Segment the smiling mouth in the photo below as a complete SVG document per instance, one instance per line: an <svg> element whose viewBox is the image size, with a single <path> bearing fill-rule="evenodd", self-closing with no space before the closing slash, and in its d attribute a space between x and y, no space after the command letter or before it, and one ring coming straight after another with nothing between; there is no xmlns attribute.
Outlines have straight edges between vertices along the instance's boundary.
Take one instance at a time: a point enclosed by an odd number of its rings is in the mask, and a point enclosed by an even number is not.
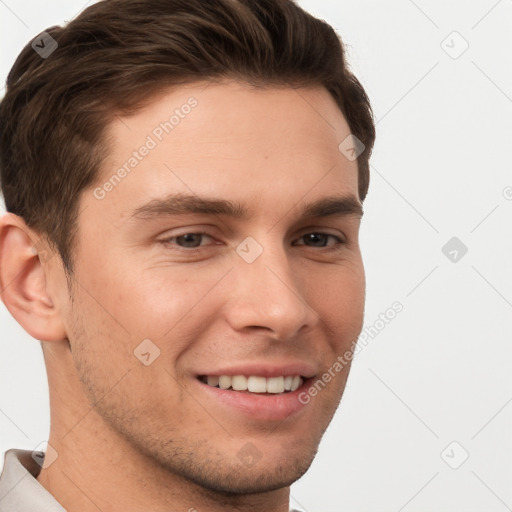
<svg viewBox="0 0 512 512"><path fill-rule="evenodd" d="M292 392L298 389L303 383L305 379L299 375L281 376L268 378L261 376L250 376L238 375L230 376L226 375L214 376L205 375L199 376L199 380L207 385L221 389L226 390L259 394L283 394Z"/></svg>

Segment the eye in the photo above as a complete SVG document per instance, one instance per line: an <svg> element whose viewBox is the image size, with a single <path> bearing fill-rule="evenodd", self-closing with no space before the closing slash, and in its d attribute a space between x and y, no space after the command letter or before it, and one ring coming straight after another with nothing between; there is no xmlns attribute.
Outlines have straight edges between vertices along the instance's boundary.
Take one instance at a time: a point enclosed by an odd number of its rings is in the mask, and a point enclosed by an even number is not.
<svg viewBox="0 0 512 512"><path fill-rule="evenodd" d="M199 232L195 233L191 232L192 233L186 233L182 235L167 238L161 241L162 243L172 245L176 245L183 248L189 248L193 249L201 246L201 241L202 237L213 238L205 233Z"/></svg>
<svg viewBox="0 0 512 512"><path fill-rule="evenodd" d="M171 248L179 250L182 249L199 249L206 245L201 243L205 237L213 241L213 237L203 232L190 232L176 236L163 239L160 242L166 246L171 246ZM297 243L294 245L304 245L308 247L319 248L328 248L328 239L333 239L335 243L329 245L333 249L337 249L346 242L339 237L332 234L321 232L313 232L302 235L298 240L304 240L304 244Z"/></svg>
<svg viewBox="0 0 512 512"><path fill-rule="evenodd" d="M313 233L308 233L301 236L299 240L303 239L308 243L304 244L310 247L317 247L322 248L326 247L327 240L330 238L334 239L339 243L334 245L342 244L345 242L339 237L328 233L318 232L311 232ZM310 241L313 245L307 245ZM303 245L302 243L298 245Z"/></svg>

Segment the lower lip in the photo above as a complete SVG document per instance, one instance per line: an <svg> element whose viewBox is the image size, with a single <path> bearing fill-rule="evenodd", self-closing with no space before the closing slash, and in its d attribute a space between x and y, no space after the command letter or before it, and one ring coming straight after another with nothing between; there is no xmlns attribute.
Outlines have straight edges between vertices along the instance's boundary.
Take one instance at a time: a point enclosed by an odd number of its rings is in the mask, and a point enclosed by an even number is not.
<svg viewBox="0 0 512 512"><path fill-rule="evenodd" d="M208 395L211 399L215 400L222 405L227 405L229 408L237 410L250 418L265 421L282 421L287 418L297 414L308 404L302 404L299 398L300 393L306 389L310 379L306 379L303 383L297 390L280 394L259 394L248 392L241 392L213 387L196 380L196 381Z"/></svg>

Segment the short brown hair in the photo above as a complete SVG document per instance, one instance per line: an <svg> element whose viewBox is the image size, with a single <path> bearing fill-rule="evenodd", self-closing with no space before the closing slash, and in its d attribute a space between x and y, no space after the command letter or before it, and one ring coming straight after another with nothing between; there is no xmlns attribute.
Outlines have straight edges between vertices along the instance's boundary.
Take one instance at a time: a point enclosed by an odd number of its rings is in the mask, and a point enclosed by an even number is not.
<svg viewBox="0 0 512 512"><path fill-rule="evenodd" d="M84 189L94 184L108 147L104 139L105 129L115 115L133 113L157 93L169 87L232 77L256 85L324 86L331 94L347 120L352 134L363 142L365 149L358 159L358 188L361 201L366 197L369 184L369 161L375 138L375 129L370 102L361 84L348 68L343 43L327 23L312 16L290 0L103 0L89 7L67 25L50 27L46 31L57 43L58 47L44 59L32 46L39 36L25 46L8 75L6 93L0 105L0 181L7 211L22 217L30 228L46 236L51 245L58 250L67 271L72 272L72 253L77 225L79 197Z"/></svg>

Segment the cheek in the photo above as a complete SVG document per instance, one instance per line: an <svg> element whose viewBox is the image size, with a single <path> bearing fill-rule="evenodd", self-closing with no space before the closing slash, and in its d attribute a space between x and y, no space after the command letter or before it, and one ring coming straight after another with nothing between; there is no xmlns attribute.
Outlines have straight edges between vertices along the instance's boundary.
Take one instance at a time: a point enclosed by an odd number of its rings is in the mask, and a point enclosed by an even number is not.
<svg viewBox="0 0 512 512"><path fill-rule="evenodd" d="M93 323L107 324L115 333L137 339L159 339L170 333L182 332L186 325L191 325L191 319L195 318L204 307L204 298L225 273L225 269L196 270L190 266L186 269L178 265L170 265L157 268L142 268L129 261L118 259L114 263L99 265L88 273L82 272L84 287L90 293L82 298L88 303L90 319Z"/></svg>
<svg viewBox="0 0 512 512"><path fill-rule="evenodd" d="M69 335L69 341L74 363L83 391L93 405L100 401L115 388L116 384L122 381L132 369L128 357L128 340L118 335L112 330L112 325L103 318L99 318L98 305L86 295L79 294L75 299L76 306L72 311L70 321L71 327Z"/></svg>
<svg viewBox="0 0 512 512"><path fill-rule="evenodd" d="M150 332L143 338L135 334L135 330L129 331L121 324L124 318L115 319L99 302L88 293L76 293L74 306L69 321L71 326L69 338L75 366L85 394L101 415L114 422L130 413L134 417L149 417L150 412L158 405L158 397L168 393L169 407L174 407L183 400L183 389L175 383L181 379L180 369L173 365L178 353L189 343L189 338L178 334L171 343L165 344ZM139 313L144 316L144 310Z"/></svg>
<svg viewBox="0 0 512 512"><path fill-rule="evenodd" d="M330 273L328 277L314 284L315 296L315 309L319 316L328 327L332 337L328 333L329 338L334 339L337 344L345 344L357 338L362 328L365 302L365 276L362 264L339 268Z"/></svg>

